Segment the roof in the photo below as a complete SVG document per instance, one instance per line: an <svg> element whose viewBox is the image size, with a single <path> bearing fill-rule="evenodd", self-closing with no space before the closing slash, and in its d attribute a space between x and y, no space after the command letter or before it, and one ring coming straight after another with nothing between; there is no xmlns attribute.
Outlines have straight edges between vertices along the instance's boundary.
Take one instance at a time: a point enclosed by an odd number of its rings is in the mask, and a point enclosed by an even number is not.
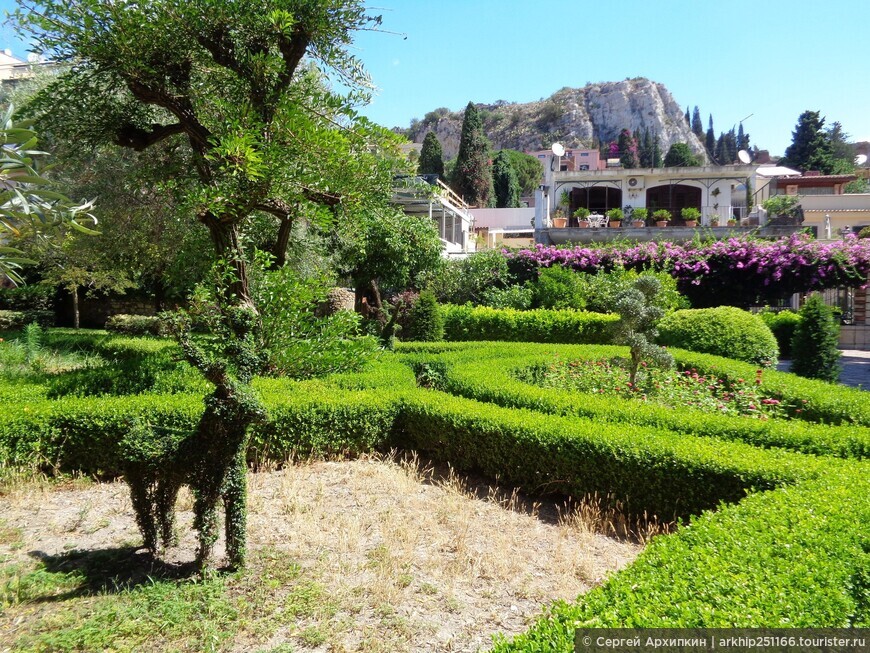
<svg viewBox="0 0 870 653"><path fill-rule="evenodd" d="M765 165L760 165L757 170L757 175L764 177L775 177L792 176L799 177L802 175L799 171L788 168L784 166L779 166L775 165L771 166Z"/></svg>
<svg viewBox="0 0 870 653"><path fill-rule="evenodd" d="M858 177L851 174L840 174L838 175L812 175L786 179L790 184L807 185L812 185L812 182L824 182L826 185L832 182L846 182L854 180Z"/></svg>

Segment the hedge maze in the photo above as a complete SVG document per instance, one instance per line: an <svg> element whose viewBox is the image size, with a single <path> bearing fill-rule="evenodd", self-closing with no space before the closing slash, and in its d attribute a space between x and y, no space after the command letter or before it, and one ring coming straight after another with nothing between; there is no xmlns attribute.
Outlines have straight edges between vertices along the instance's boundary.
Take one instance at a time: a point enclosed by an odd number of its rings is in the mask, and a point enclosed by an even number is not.
<svg viewBox="0 0 870 653"><path fill-rule="evenodd" d="M800 627L870 626L870 403L863 392L765 370L762 383L766 392L787 401L800 400L804 410L791 421L706 414L580 393L544 389L518 380L516 372L554 357L584 360L627 354L627 349L603 345L576 345L460 342L398 346L396 353L384 353L363 372L304 382L255 378L254 385L269 415L264 423L253 426L248 461L284 461L294 453L353 454L394 447L417 450L466 470L475 470L533 493L611 496L635 514L653 514L680 524L672 534L655 537L636 562L572 603L555 603L526 634L498 642L495 651L572 651L575 627ZM68 384L63 395L49 381L1 381L0 458L8 464L117 476L126 468L132 424L148 425L139 434L195 432L208 387L190 385L195 391L179 392L188 373L173 361L172 344L155 339L91 336L84 340L55 331L53 344L76 344L115 357L117 366L92 370L86 391L103 396L78 397ZM677 364L736 378L756 375L754 365L676 350ZM138 370L139 388L119 383L111 370L126 366Z"/></svg>

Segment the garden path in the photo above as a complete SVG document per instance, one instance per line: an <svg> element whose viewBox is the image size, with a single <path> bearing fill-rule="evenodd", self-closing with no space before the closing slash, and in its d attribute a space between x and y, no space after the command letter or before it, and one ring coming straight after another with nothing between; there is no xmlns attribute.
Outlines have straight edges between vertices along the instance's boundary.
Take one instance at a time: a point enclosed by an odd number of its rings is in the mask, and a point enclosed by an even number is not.
<svg viewBox="0 0 870 653"><path fill-rule="evenodd" d="M839 381L842 384L867 390L870 389L870 351L854 350L842 350L842 356L841 360L843 368ZM791 363L790 359L779 362L778 369L781 371L789 371Z"/></svg>

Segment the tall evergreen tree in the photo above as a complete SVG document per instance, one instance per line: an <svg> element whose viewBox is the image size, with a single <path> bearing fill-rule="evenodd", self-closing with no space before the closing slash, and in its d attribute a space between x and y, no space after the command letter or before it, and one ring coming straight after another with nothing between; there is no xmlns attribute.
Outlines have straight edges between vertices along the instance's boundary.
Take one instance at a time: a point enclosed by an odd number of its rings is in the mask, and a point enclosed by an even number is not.
<svg viewBox="0 0 870 653"><path fill-rule="evenodd" d="M639 157L640 166L646 168L653 167L653 149L651 133L649 129L645 127L639 149Z"/></svg>
<svg viewBox="0 0 870 653"><path fill-rule="evenodd" d="M737 153L738 149L737 144L737 137L733 128L725 134L724 138L725 150L727 158L726 164L734 163L737 159Z"/></svg>
<svg viewBox="0 0 870 653"><path fill-rule="evenodd" d="M840 122L833 122L830 127L826 132L831 146L833 161L831 173L836 174L850 173L854 171L855 166L854 161L856 155L855 146L848 142L849 134L845 133Z"/></svg>
<svg viewBox="0 0 870 653"><path fill-rule="evenodd" d="M703 126L698 106L695 106L692 118L692 122L691 124L692 130L699 139L704 137L704 133Z"/></svg>
<svg viewBox="0 0 870 653"><path fill-rule="evenodd" d="M434 132L430 131L426 135L423 142L418 167L418 174L437 174L442 179L444 175L444 165L442 147Z"/></svg>
<svg viewBox="0 0 870 653"><path fill-rule="evenodd" d="M711 158L715 156L716 144L716 140L715 133L713 127L713 121L711 113L709 119L707 132L706 133L705 144L708 154Z"/></svg>
<svg viewBox="0 0 870 653"><path fill-rule="evenodd" d="M639 164L637 153L637 143L632 134L628 129L622 129L618 138L618 145L620 162L624 168L637 168Z"/></svg>
<svg viewBox="0 0 870 653"><path fill-rule="evenodd" d="M513 167L510 155L504 149L497 154L493 163L493 185L495 197L495 204L496 208L513 208L519 206L520 194L520 187L516 172Z"/></svg>
<svg viewBox="0 0 870 653"><path fill-rule="evenodd" d="M737 144L738 150L744 150L749 151L750 147L750 143L749 134L745 133L742 123L740 123L737 135Z"/></svg>
<svg viewBox="0 0 870 653"><path fill-rule="evenodd" d="M459 149L451 180L452 189L469 204L482 207L490 206L493 198L492 177L492 166L489 156L489 143L484 133L482 119L478 110L473 103L469 102L466 108L461 133Z"/></svg>
<svg viewBox="0 0 870 653"><path fill-rule="evenodd" d="M829 137L823 128L825 119L820 116L820 112L807 110L801 114L794 131L792 144L786 149L784 159L785 164L803 171L810 170L818 170L827 175L834 169L833 151Z"/></svg>
<svg viewBox="0 0 870 653"><path fill-rule="evenodd" d="M684 118L687 125L687 126L691 126L691 122L690 118L689 107L687 106Z"/></svg>
<svg viewBox="0 0 870 653"><path fill-rule="evenodd" d="M652 138L652 167L659 168L663 167L663 158L658 133L656 132Z"/></svg>

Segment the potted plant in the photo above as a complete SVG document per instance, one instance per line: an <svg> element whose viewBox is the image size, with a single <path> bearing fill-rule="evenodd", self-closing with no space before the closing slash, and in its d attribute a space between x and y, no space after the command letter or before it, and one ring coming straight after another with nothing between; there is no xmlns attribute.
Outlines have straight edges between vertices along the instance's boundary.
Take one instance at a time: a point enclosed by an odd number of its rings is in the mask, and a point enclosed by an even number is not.
<svg viewBox="0 0 870 653"><path fill-rule="evenodd" d="M719 227L720 225L720 218L718 214L710 214L708 218L709 224L712 227Z"/></svg>
<svg viewBox="0 0 870 653"><path fill-rule="evenodd" d="M681 209L681 216L685 223L687 227L696 227L701 215L700 211L698 209L691 207L688 207Z"/></svg>
<svg viewBox="0 0 870 653"><path fill-rule="evenodd" d="M652 216L656 223L656 226L661 228L666 227L671 218L671 214L669 210L665 209L659 209L654 212Z"/></svg>
<svg viewBox="0 0 870 653"><path fill-rule="evenodd" d="M609 227L613 228L617 228L621 226L621 223L624 217L624 213L622 209L618 208L614 208L606 211L606 216L609 222Z"/></svg>
<svg viewBox="0 0 870 653"><path fill-rule="evenodd" d="M564 214L561 208L555 211L553 215L552 221L555 228L565 228L567 225L567 219Z"/></svg>
<svg viewBox="0 0 870 653"><path fill-rule="evenodd" d="M727 226L732 227L737 225L737 223L736 219L732 218L727 220Z"/></svg>
<svg viewBox="0 0 870 653"><path fill-rule="evenodd" d="M646 221L648 217L648 208L635 208L632 213L632 226L636 228L642 228L646 226Z"/></svg>
<svg viewBox="0 0 870 653"><path fill-rule="evenodd" d="M579 227L589 228L589 222L587 219L590 214L590 209L583 207L579 207L574 211L573 215L578 221Z"/></svg>

